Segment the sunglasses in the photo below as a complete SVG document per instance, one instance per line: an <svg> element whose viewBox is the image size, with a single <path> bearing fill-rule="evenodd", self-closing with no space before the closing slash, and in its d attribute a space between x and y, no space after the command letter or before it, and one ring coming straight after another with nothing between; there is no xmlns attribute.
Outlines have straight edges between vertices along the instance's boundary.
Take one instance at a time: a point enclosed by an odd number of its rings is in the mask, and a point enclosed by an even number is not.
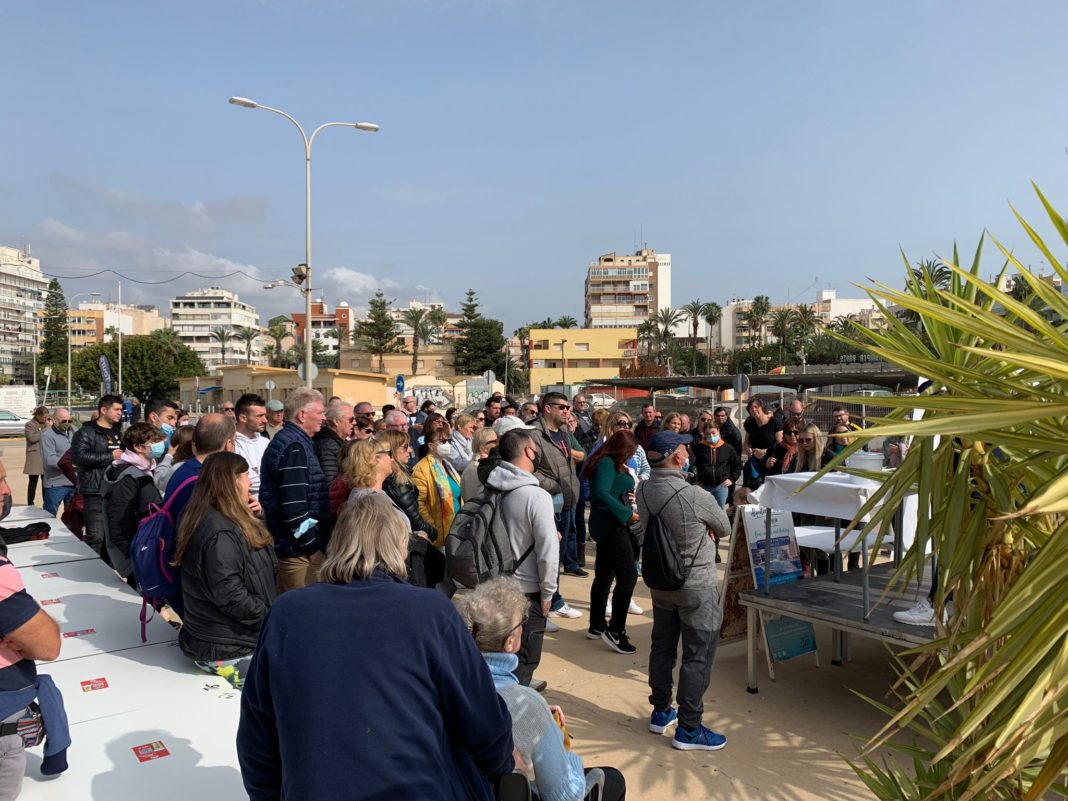
<svg viewBox="0 0 1068 801"><path fill-rule="evenodd" d="M378 450L374 451L374 456L383 456L383 455L387 456L391 455L391 451L387 449L382 450Z"/></svg>
<svg viewBox="0 0 1068 801"><path fill-rule="evenodd" d="M799 437L798 441L802 444L810 444L815 442L815 439L811 437Z"/></svg>
<svg viewBox="0 0 1068 801"><path fill-rule="evenodd" d="M232 412L234 411L234 407L230 406L231 407L222 407L222 411L225 412Z"/></svg>
<svg viewBox="0 0 1068 801"><path fill-rule="evenodd" d="M550 406L554 406L560 410L567 411L571 409L570 405L563 403L552 403L546 405Z"/></svg>
<svg viewBox="0 0 1068 801"><path fill-rule="evenodd" d="M373 433L374 431L375 430L371 427L358 427L358 430L365 433Z"/></svg>
<svg viewBox="0 0 1068 801"><path fill-rule="evenodd" d="M783 434L784 437L788 436L793 437L799 437L798 432L794 431L784 431Z"/></svg>
<svg viewBox="0 0 1068 801"><path fill-rule="evenodd" d="M618 421L615 423L615 427L620 428L631 428L633 423L626 421Z"/></svg>
<svg viewBox="0 0 1068 801"><path fill-rule="evenodd" d="M499 439L493 439L491 440L487 440L485 444L490 445L495 445L499 443Z"/></svg>
<svg viewBox="0 0 1068 801"><path fill-rule="evenodd" d="M485 417L483 416L478 416L474 419L478 422L485 422Z"/></svg>

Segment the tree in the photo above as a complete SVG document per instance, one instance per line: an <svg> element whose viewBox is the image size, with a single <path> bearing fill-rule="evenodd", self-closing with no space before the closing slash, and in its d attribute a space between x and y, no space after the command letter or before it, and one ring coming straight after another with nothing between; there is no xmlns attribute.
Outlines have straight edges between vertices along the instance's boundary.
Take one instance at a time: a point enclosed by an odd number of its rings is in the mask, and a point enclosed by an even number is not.
<svg viewBox="0 0 1068 801"><path fill-rule="evenodd" d="M930 554L938 555L933 638L894 661L899 676L893 709L883 697L871 702L892 718L867 744L855 769L878 799L942 801L957 799L1036 800L1063 796L1068 734L1063 721L1068 702L1065 657L1068 634L1068 589L1063 570L1068 534L1068 456L1064 446L1068 339L1064 326L1052 323L981 277L978 248L971 270L955 256L946 264L951 274L944 290L908 271L903 292L880 285L866 290L882 310L893 304L915 313L923 338L904 320L886 313L886 325L877 331L860 330L864 350L906 370L919 370L930 382L921 395L879 399L893 411L876 421L828 469L872 437L895 436L912 438L905 460L872 492L869 501L874 512L864 531L886 532L903 494L914 491L922 521L888 591L912 594ZM1035 188L1060 241L1047 246L1037 229L1020 219L1029 237L1064 281L1068 273L1053 255L1068 245L1066 221ZM1035 277L1021 275L1057 318L1068 319L1068 299ZM998 244L1001 252L1015 270L1021 266L1014 254ZM1024 320L1038 335L1020 327Z"/></svg>
<svg viewBox="0 0 1068 801"><path fill-rule="evenodd" d="M239 326L234 329L233 338L246 344L246 365L251 365L251 360L252 350L256 339L259 337L260 333L256 328L244 326Z"/></svg>
<svg viewBox="0 0 1068 801"><path fill-rule="evenodd" d="M577 328L578 324L577 320L571 316L563 316L554 321L554 327L566 329Z"/></svg>
<svg viewBox="0 0 1068 801"><path fill-rule="evenodd" d="M283 340L289 335L285 323L288 318L280 317L270 319L266 334L274 343L273 351L275 356L276 366L282 366L282 361L285 350L283 346Z"/></svg>
<svg viewBox="0 0 1068 801"><path fill-rule="evenodd" d="M61 381L66 382L66 364L69 332L66 301L60 282L54 278L50 281L48 292L45 297L43 321L43 337L40 343L40 354L38 360L38 370L42 375L45 367L51 367L53 379L62 376Z"/></svg>
<svg viewBox="0 0 1068 801"><path fill-rule="evenodd" d="M123 337L123 377L124 393L136 396L143 404L153 397L162 396L176 398L180 378L203 375L208 371L194 351L180 343L173 350L165 337L156 336L160 331L151 335ZM107 342L79 349L73 356L72 371L74 382L93 394L100 390L101 378L98 363L101 355L107 355L112 365L117 365L117 343Z"/></svg>
<svg viewBox="0 0 1068 801"><path fill-rule="evenodd" d="M424 341L430 330L428 321L429 309L416 307L404 310L401 317L402 323L412 328L412 351L411 376L418 374L418 361L420 345Z"/></svg>
<svg viewBox="0 0 1068 801"><path fill-rule="evenodd" d="M488 369L503 375L505 339L503 335L503 324L499 321L484 317L479 310L477 295L473 290L468 290L465 302L462 306L463 315L459 324L461 333L454 344L454 362L457 373L461 375L480 375Z"/></svg>
<svg viewBox="0 0 1068 801"><path fill-rule="evenodd" d="M707 304L697 299L686 304L680 307L680 311L688 318L690 325L692 334L691 341L691 346L695 345L698 339L700 323L703 319Z"/></svg>
<svg viewBox="0 0 1068 801"><path fill-rule="evenodd" d="M795 320L794 311L788 307L783 307L771 312L769 319L769 325L770 333L778 340L779 360L780 364L784 363L786 350L792 337L792 330Z"/></svg>
<svg viewBox="0 0 1068 801"><path fill-rule="evenodd" d="M221 349L220 365L226 365L226 354L227 344L236 337L233 332L229 329L219 327L211 331L211 337L220 343Z"/></svg>
<svg viewBox="0 0 1068 801"><path fill-rule="evenodd" d="M770 312L770 301L767 295L758 295L753 300L748 311L743 314L750 331L750 348L754 345L764 346L764 328Z"/></svg>
<svg viewBox="0 0 1068 801"><path fill-rule="evenodd" d="M637 335L639 345L644 345L646 357L651 356L654 345L658 338L659 331L654 321L650 320L645 320L638 326Z"/></svg>
<svg viewBox="0 0 1068 801"><path fill-rule="evenodd" d="M722 318L722 308L718 303L712 302L705 305L704 311L702 312L704 319L708 326L708 333L706 347L706 372L711 373L711 346L712 332L714 327L718 326Z"/></svg>
<svg viewBox="0 0 1068 801"><path fill-rule="evenodd" d="M320 339L312 339L312 346L313 352L312 359L313 363L319 368L334 368L337 362L339 357L329 353L327 344Z"/></svg>
<svg viewBox="0 0 1068 801"><path fill-rule="evenodd" d="M332 361L328 366L340 369L341 365L341 355L342 349L349 339L349 331L347 326L335 326L324 332L326 337L337 340L337 352L336 357L331 357ZM318 363L313 352L313 361ZM326 347L324 342L324 353Z"/></svg>
<svg viewBox="0 0 1068 801"><path fill-rule="evenodd" d="M357 322L356 335L363 344L366 350L379 359L378 372L385 373L384 357L385 353L404 353L403 340L397 335L394 322L389 313L393 300L387 300L382 292L378 291L368 304L368 313L366 319Z"/></svg>
<svg viewBox="0 0 1068 801"><path fill-rule="evenodd" d="M684 313L680 310L666 307L657 311L653 318L654 323L658 326L660 334L660 339L664 343L674 338L674 328L684 320Z"/></svg>

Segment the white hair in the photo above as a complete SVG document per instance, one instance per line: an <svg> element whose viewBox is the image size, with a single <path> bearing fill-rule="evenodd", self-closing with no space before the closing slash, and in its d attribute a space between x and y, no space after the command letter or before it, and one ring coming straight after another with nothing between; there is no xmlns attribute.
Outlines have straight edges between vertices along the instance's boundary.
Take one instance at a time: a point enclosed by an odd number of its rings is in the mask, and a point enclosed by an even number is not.
<svg viewBox="0 0 1068 801"><path fill-rule="evenodd" d="M291 392L284 402L285 420L291 422L296 422L296 417L297 413L304 410L310 405L316 402L320 403L324 403L323 395L317 390L305 387L301 387Z"/></svg>

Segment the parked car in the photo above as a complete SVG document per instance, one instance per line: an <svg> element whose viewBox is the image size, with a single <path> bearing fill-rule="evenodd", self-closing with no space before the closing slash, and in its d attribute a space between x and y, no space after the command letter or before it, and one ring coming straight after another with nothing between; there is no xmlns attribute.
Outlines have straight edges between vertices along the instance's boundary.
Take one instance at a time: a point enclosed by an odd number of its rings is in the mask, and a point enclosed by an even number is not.
<svg viewBox="0 0 1068 801"><path fill-rule="evenodd" d="M26 424L32 418L19 416L13 412L6 410L0 410L0 436L6 436L23 435Z"/></svg>

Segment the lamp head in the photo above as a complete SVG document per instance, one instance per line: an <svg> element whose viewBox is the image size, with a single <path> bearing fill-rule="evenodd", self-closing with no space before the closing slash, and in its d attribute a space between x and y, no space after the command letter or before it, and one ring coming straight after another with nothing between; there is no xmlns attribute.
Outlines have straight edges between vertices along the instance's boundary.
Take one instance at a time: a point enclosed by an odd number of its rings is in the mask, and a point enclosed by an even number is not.
<svg viewBox="0 0 1068 801"><path fill-rule="evenodd" d="M355 122L354 127L360 130L370 132L378 132L381 127L377 124L369 122Z"/></svg>
<svg viewBox="0 0 1068 801"><path fill-rule="evenodd" d="M246 98L234 96L229 98L229 103L240 107L254 109L259 106L256 102Z"/></svg>

